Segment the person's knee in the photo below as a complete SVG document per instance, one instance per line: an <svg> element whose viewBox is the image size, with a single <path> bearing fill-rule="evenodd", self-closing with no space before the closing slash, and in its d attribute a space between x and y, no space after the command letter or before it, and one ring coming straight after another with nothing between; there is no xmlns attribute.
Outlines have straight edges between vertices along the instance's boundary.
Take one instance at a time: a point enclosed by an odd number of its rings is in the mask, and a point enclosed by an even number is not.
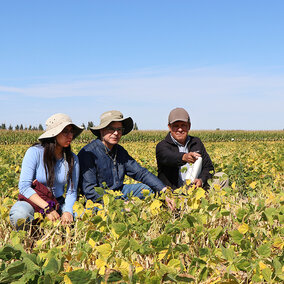
<svg viewBox="0 0 284 284"><path fill-rule="evenodd" d="M20 201L19 201L11 208L9 216L11 224L15 227L17 228L17 226L18 220L23 219L23 222L27 222L32 220L34 217L34 210L32 206L26 202Z"/></svg>

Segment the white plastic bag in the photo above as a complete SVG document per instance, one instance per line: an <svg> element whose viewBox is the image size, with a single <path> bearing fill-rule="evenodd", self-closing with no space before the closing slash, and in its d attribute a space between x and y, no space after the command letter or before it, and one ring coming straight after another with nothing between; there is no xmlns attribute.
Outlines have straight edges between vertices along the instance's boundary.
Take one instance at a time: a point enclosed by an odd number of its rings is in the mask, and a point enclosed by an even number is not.
<svg viewBox="0 0 284 284"><path fill-rule="evenodd" d="M185 173L185 178L186 180L190 179L192 183L198 177L201 171L202 167L202 157L198 157L198 159L192 164L187 164L187 169L188 167L186 174Z"/></svg>

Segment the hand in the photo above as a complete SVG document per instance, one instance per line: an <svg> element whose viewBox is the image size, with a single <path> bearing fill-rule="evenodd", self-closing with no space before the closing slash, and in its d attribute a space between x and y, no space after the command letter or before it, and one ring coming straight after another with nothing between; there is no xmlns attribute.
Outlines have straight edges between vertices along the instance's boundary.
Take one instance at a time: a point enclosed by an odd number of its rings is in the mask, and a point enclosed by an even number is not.
<svg viewBox="0 0 284 284"><path fill-rule="evenodd" d="M183 161L189 163L193 163L199 158L197 157L201 157L201 155L199 153L195 152L188 152L190 153L185 153L182 158Z"/></svg>
<svg viewBox="0 0 284 284"><path fill-rule="evenodd" d="M62 223L63 225L67 225L73 222L73 215L69 212L64 212L61 217Z"/></svg>
<svg viewBox="0 0 284 284"><path fill-rule="evenodd" d="M174 199L172 199L168 197L167 198L166 196L165 201L169 208L173 211L175 208L175 203Z"/></svg>
<svg viewBox="0 0 284 284"><path fill-rule="evenodd" d="M195 183L196 187L202 187L202 180L200 179L195 179L193 183L194 185Z"/></svg>
<svg viewBox="0 0 284 284"><path fill-rule="evenodd" d="M46 215L46 216L49 220L54 221L58 220L60 217L60 215L56 212L58 211L54 210L53 211L47 214Z"/></svg>

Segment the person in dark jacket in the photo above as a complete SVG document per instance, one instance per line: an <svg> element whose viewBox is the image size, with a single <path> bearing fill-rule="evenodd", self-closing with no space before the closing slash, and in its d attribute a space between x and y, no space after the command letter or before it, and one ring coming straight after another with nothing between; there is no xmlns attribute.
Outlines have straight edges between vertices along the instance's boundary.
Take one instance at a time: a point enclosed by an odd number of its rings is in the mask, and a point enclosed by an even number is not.
<svg viewBox="0 0 284 284"><path fill-rule="evenodd" d="M151 192L159 192L166 189L164 183L146 169L140 166L128 153L122 146L118 144L122 136L128 134L133 128L133 120L129 117L124 119L121 112L113 110L103 113L100 118L100 126L89 128L98 138L92 141L80 150L78 155L80 166L80 175L79 186L86 198L96 202L101 196L96 192L95 187L100 187L104 188L106 184L108 189L122 192L123 198L127 199L127 195L131 193L139 198L143 198L142 190L147 188ZM142 182L137 184L124 184L125 174L136 180ZM168 203L170 208L172 205Z"/></svg>
<svg viewBox="0 0 284 284"><path fill-rule="evenodd" d="M180 187L184 184L186 167L195 162L199 157L202 157L202 167L199 176L192 181L197 187L206 187L208 179L212 178L212 174L214 174L214 168L211 160L203 144L199 138L188 135L191 125L189 114L184 108L175 108L170 113L168 119L168 124L169 132L165 138L165 139L158 143L156 147L156 156L158 168L158 177L165 185L169 186L173 189Z"/></svg>

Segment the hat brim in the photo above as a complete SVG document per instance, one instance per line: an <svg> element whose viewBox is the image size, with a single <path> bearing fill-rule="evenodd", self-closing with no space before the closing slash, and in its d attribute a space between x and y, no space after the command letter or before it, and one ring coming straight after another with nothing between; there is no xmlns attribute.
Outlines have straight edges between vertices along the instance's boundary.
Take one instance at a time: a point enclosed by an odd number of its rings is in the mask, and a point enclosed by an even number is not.
<svg viewBox="0 0 284 284"><path fill-rule="evenodd" d="M38 140L42 140L44 139L51 138L55 137L62 132L63 129L67 126L72 125L74 131L73 140L79 135L81 134L81 132L85 129L82 127L80 127L72 123L68 122L64 122L62 123L56 127L50 130L45 131L43 134L38 137Z"/></svg>
<svg viewBox="0 0 284 284"><path fill-rule="evenodd" d="M115 122L122 122L124 130L124 131L122 135L126 135L127 134L133 130L133 121L131 117L127 117L129 118L121 119L112 119L103 123L98 126L94 127L90 127L91 132L98 137L100 136L100 130L101 130L109 125L110 123Z"/></svg>

